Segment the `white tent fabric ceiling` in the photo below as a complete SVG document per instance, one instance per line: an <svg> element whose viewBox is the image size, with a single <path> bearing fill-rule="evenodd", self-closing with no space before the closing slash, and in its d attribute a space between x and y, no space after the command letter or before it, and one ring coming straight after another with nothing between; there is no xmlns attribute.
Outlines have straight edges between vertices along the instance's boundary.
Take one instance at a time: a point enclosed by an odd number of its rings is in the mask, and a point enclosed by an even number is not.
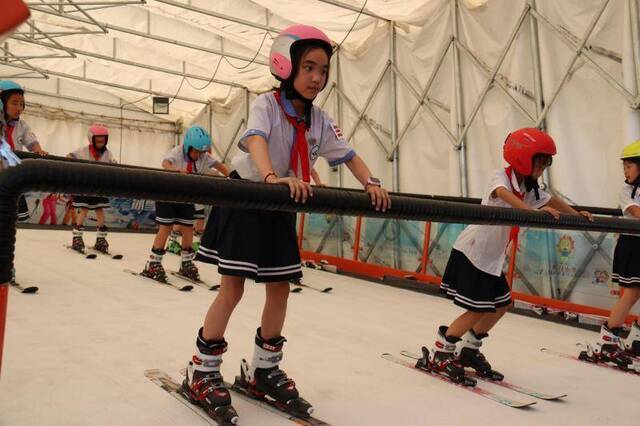
<svg viewBox="0 0 640 426"><path fill-rule="evenodd" d="M340 122L355 148L387 185L406 192L480 196L491 170L502 166L501 145L507 132L516 127L545 124L558 143L559 153L551 171L551 186L580 203L615 207L622 176L617 158L621 147L638 136L637 101L638 49L637 0L368 0L361 16L364 0L152 0L146 1L106 0L101 4L79 0L31 0L32 20L1 47L9 63L0 61L0 78L13 77L32 92L26 100L40 106L38 115L28 116L46 146L52 131L60 141L52 145L63 154L81 142L84 123L55 124L42 112L52 107L81 111L76 98L95 103L90 109L98 116L118 118L131 129L124 137L123 162L152 165L175 140L181 125L195 122L211 128L220 156L232 156L246 120L248 104L257 94L271 89L276 84L266 65L271 42L279 30L295 22L320 26L336 44L348 36L332 61L331 81L318 101ZM173 97L168 116L147 116L131 109L151 111L151 94ZM318 168L328 183L357 186L352 179L323 165ZM154 121L161 124L155 134L148 129ZM537 74L536 52L541 63ZM56 99L43 93L65 96Z"/></svg>

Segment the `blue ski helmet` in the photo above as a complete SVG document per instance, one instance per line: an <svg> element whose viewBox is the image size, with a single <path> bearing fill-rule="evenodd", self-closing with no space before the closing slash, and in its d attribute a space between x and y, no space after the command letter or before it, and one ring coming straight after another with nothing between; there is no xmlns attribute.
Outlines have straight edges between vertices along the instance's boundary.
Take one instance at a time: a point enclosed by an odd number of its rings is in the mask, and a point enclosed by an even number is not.
<svg viewBox="0 0 640 426"><path fill-rule="evenodd" d="M8 99L12 94L16 93L24 95L24 89L18 84L10 80L0 80L0 102L6 104ZM4 111L2 114L4 120Z"/></svg>
<svg viewBox="0 0 640 426"><path fill-rule="evenodd" d="M186 131L183 141L183 151L184 155L188 155L189 149L192 148L198 151L202 152L206 152L210 149L211 145L211 139L207 131L201 127L197 126L192 126Z"/></svg>

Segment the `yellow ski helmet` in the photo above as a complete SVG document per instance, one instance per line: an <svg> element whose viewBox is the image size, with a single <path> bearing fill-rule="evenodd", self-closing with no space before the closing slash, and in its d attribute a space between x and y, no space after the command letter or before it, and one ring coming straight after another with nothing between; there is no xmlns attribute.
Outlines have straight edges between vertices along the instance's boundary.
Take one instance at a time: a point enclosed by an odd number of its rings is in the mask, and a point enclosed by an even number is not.
<svg viewBox="0 0 640 426"><path fill-rule="evenodd" d="M640 140L638 140L628 145L622 150L621 159L622 160L634 158L639 158L640 156Z"/></svg>

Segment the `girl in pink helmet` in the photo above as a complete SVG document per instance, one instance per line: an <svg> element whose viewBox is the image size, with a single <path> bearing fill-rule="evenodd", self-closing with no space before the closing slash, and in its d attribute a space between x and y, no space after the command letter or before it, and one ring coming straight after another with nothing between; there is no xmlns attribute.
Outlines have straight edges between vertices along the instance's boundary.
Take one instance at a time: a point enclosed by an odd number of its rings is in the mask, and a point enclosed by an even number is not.
<svg viewBox="0 0 640 426"><path fill-rule="evenodd" d="M189 365L183 388L192 400L206 408L215 418L237 419L220 373L223 353L227 350L225 331L230 317L242 296L246 277L265 284L266 299L261 322L254 336L254 354L250 363L243 361L238 384L253 394L275 400L287 411L297 416L310 416L312 406L301 397L294 382L280 367L285 339L282 334L289 292L289 280L302 278L301 266L295 226L296 214L289 213L217 207L209 218L197 256L198 260L218 265L221 281L220 291L205 316L203 326L197 333L195 353ZM349 145L338 127L325 111L313 105L313 101L326 85L332 51L331 42L323 32L311 26L295 25L284 30L273 42L270 54L270 71L282 83L276 91L258 96L252 105L247 130L239 142L240 154L233 159L231 177L274 185L288 185L293 200L304 203L313 193L310 184L311 172L317 157L324 157L331 166L346 165L368 193L375 208L384 211L390 207L390 197L362 160Z"/></svg>
<svg viewBox="0 0 640 426"><path fill-rule="evenodd" d="M503 273L504 262L510 243L516 240L519 227L484 225L469 225L458 237L451 252L441 283L441 291L466 311L447 326L443 325L439 327L433 350L422 347L423 357L417 363L416 367L435 372L449 378L455 382L471 386L475 385L475 379L465 376L465 367L473 369L481 376L495 380L502 380L504 376L493 369L479 349L489 332L506 312L511 303L511 291ZM585 211L577 212L562 200L541 190L537 182L545 169L551 165L556 149L554 141L548 134L533 128L523 128L508 135L504 145L504 158L509 165L506 169L497 170L491 178L482 201L482 205L530 210L539 209L558 219L561 212L574 215L583 215L591 220L591 214Z"/></svg>
<svg viewBox="0 0 640 426"><path fill-rule="evenodd" d="M107 229L105 222L104 209L110 207L109 198L103 197L76 195L73 202L73 207L81 211L77 214L73 230L73 235L71 248L81 253L85 253L85 245L83 240L84 222L89 210L95 211L97 222L96 242L93 248L98 251L108 254ZM77 159L107 163L116 163L116 162L111 152L107 147L109 132L105 126L98 124L92 124L88 130L87 136L88 144L68 154L68 157Z"/></svg>

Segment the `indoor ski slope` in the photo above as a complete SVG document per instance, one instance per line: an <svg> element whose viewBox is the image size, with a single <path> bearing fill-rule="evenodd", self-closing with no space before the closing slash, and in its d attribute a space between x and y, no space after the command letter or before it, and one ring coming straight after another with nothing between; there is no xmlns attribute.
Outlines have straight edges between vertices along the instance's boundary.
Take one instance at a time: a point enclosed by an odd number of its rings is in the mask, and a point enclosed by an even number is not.
<svg viewBox="0 0 640 426"><path fill-rule="evenodd" d="M526 410L512 409L380 358L380 354L431 345L437 325L447 323L461 311L447 300L306 268L304 282L319 287L333 286L332 295L306 290L290 296L288 317L283 334L288 338L282 367L295 379L302 395L316 406L316 416L334 425L638 425L640 421L640 377L543 354L538 350L542 346L575 353L575 343L596 337L593 332L509 314L497 326L483 349L489 360L513 383L551 393L568 393L565 402L540 402ZM189 294L123 272L124 267L141 271L148 254L153 235L112 233L108 238L113 252L126 256L120 262L104 257L89 261L63 247L71 241L71 232L20 230L17 237L17 274L19 283L41 287L37 295L23 295L11 288L4 359L0 387L0 425L205 425L204 421L143 376L144 369L162 368L176 379L193 352L196 332L215 293L198 286ZM226 337L230 345L221 370L229 382L238 371L241 358L252 356L253 340L263 301L262 286L247 282L244 298L232 319ZM291 422L237 398L233 399L242 425L287 425ZM214 266L200 264L202 278L212 284L219 283ZM527 402L531 397L482 383L491 390ZM164 269L176 270L180 259L176 255L165 256ZM86 232L85 243L92 244L96 234Z"/></svg>

